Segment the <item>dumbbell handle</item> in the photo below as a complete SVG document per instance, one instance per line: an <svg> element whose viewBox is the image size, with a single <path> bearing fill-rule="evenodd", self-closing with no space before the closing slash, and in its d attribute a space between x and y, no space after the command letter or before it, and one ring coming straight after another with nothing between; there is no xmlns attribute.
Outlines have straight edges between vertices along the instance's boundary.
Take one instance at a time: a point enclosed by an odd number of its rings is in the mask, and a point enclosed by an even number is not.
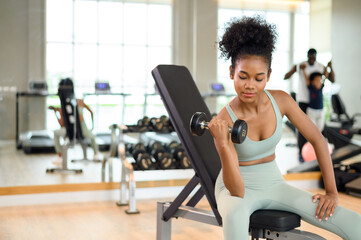
<svg viewBox="0 0 361 240"><path fill-rule="evenodd" d="M201 128L204 129L208 129L209 130L208 126L209 122L203 121L200 123ZM228 127L229 134L230 133L232 132L232 128Z"/></svg>

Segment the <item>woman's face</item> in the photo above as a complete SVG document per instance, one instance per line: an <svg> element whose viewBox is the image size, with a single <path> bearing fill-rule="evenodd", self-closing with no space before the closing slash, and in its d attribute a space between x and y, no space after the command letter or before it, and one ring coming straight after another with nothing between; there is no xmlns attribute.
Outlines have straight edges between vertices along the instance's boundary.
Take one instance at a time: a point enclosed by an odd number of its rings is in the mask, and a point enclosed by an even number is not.
<svg viewBox="0 0 361 240"><path fill-rule="evenodd" d="M230 77L234 80L234 84L235 90L237 94L241 101L246 102L253 102L258 99L259 95L263 92L271 74L271 70L269 70L268 63L266 62L264 57L258 56L249 55L241 58L236 61L235 68L230 67Z"/></svg>

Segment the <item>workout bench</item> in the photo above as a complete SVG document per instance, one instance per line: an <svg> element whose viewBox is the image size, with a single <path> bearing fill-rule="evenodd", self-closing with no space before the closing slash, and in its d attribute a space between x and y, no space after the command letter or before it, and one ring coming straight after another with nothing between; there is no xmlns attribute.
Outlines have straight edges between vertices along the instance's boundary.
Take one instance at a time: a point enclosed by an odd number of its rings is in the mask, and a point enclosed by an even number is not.
<svg viewBox="0 0 361 240"><path fill-rule="evenodd" d="M195 84L190 73L186 67L171 65L159 65L152 72L159 93L168 112L170 119L187 154L195 173L194 177L189 181L173 202L159 202L157 205L157 240L171 240L171 218L184 218L218 226L222 226L222 220L217 208L214 192L214 187L216 179L221 168L221 163L217 152L215 148L211 134L207 131L200 137L193 136L190 132L189 128L191 116L196 112L204 112L210 120L211 115ZM293 213L275 210L259 210L252 214L250 218L250 227L249 231L252 239L266 238L272 239L325 239L315 234L294 229L300 226L300 217ZM211 207L211 211L200 209L195 207L204 195L205 195ZM190 195L196 188L200 183L200 187L191 197ZM183 203L190 196L189 200L184 206Z"/></svg>
<svg viewBox="0 0 361 240"><path fill-rule="evenodd" d="M68 149L73 147L78 141L82 147L84 159L87 159L87 155L86 151L87 145L84 138L80 125L80 119L78 109L77 101L75 97L74 89L72 83L71 79L65 79L60 82L58 90L58 94L60 99L61 104L61 108L63 116L64 125L66 129L66 143L60 147L62 147L62 158L63 156L62 166L58 168L50 168L46 169L46 173L61 172L69 172L82 173L82 169L68 169Z"/></svg>

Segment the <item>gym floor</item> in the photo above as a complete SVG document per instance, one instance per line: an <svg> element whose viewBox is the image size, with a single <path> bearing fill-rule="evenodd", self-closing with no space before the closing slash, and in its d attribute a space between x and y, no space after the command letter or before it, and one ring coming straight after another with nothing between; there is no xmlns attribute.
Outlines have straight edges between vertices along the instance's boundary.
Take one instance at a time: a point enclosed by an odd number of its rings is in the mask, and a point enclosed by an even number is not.
<svg viewBox="0 0 361 240"><path fill-rule="evenodd" d="M170 201L173 199L152 199L150 200L138 200L138 206L142 213L135 215L127 215L122 208L117 207L114 202L99 202L77 203L62 204L35 206L5 207L0 207L0 239L5 240L18 240L65 239L88 240L92 239L125 240L134 240L155 239L156 235L156 201ZM192 239L197 240L201 239L214 240L222 239L222 228L179 218L181 219L172 219L172 239L177 240ZM339 197L339 205L344 206L361 214L361 198L357 198L341 193ZM342 239L333 234L302 221L300 229L306 231L314 232L329 240L339 240ZM209 208L207 201L203 198L197 206L205 209ZM318 192L314 190L311 192Z"/></svg>

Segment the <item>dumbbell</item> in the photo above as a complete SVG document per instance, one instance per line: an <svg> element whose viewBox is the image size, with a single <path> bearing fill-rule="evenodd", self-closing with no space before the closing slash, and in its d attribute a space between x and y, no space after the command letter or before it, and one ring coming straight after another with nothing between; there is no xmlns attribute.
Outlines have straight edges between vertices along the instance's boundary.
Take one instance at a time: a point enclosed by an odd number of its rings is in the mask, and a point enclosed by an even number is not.
<svg viewBox="0 0 361 240"><path fill-rule="evenodd" d="M149 122L149 126L155 131L159 131L163 130L165 125L164 124L159 118L151 117L153 118L150 118Z"/></svg>
<svg viewBox="0 0 361 240"><path fill-rule="evenodd" d="M164 127L164 129L170 131L168 132L173 132L174 130L173 126L170 120L167 116L163 115L158 119L163 123Z"/></svg>
<svg viewBox="0 0 361 240"><path fill-rule="evenodd" d="M157 141L154 142L149 144L148 147L148 151L151 155L156 160L157 166L161 169L169 169L174 168L174 161L172 155L167 152L163 146L163 144Z"/></svg>
<svg viewBox="0 0 361 240"><path fill-rule="evenodd" d="M136 167L141 170L150 170L155 169L155 167L151 157L146 151L144 144L140 143L137 143L134 147L133 152L132 150L132 155L136 163Z"/></svg>
<svg viewBox="0 0 361 240"><path fill-rule="evenodd" d="M190 162L183 148L178 142L174 141L172 141L168 146L169 151L175 160L177 164L177 167L182 169L186 169L191 167L190 164Z"/></svg>
<svg viewBox="0 0 361 240"><path fill-rule="evenodd" d="M148 130L149 126L149 117L145 116L143 118L138 120L137 123L137 127L139 132L142 132Z"/></svg>
<svg viewBox="0 0 361 240"><path fill-rule="evenodd" d="M208 123L210 122L206 122L206 114L203 112L196 112L192 117L190 123L190 130L193 135L198 136L202 136L205 131L205 129L208 129ZM229 128L229 133L231 133L231 138L232 142L240 144L244 141L247 135L247 128L248 130L247 124L245 121L238 119L234 122L233 128Z"/></svg>

